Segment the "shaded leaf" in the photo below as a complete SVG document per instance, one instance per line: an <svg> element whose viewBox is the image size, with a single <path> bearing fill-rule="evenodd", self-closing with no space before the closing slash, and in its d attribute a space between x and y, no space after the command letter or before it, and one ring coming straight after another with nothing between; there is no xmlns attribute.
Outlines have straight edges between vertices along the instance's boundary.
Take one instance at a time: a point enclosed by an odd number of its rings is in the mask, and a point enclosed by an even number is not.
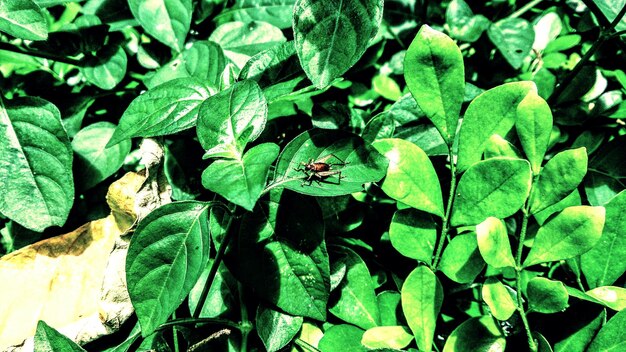
<svg viewBox="0 0 626 352"><path fill-rule="evenodd" d="M398 211L394 214L389 230L389 237L394 248L401 254L407 257L421 261L427 264L431 263L437 239L437 231L436 224L431 215L412 209L403 209Z"/></svg>
<svg viewBox="0 0 626 352"><path fill-rule="evenodd" d="M407 50L404 62L404 75L409 89L420 108L433 123L450 146L455 135L464 94L464 87L465 83L463 58L460 50L454 42L446 35L424 24Z"/></svg>
<svg viewBox="0 0 626 352"><path fill-rule="evenodd" d="M484 15L475 15L467 3L463 0L452 0L446 10L446 23L449 27L449 31L452 38L468 42L475 42L489 26L491 22Z"/></svg>
<svg viewBox="0 0 626 352"><path fill-rule="evenodd" d="M491 316L486 315L481 317L474 317L467 320L457 327L448 338L442 352L472 352L480 350L487 351L505 351L506 340L498 325Z"/></svg>
<svg viewBox="0 0 626 352"><path fill-rule="evenodd" d="M89 61L87 65L83 67L82 72L86 79L91 83L102 89L109 90L113 89L125 77L127 68L127 54L121 46L113 46L111 47L106 47L98 52L91 61Z"/></svg>
<svg viewBox="0 0 626 352"><path fill-rule="evenodd" d="M572 258L588 251L596 244L601 235L605 220L605 209L601 207L579 206L573 206L565 209L542 226L538 231L531 250L523 263L523 268L540 263Z"/></svg>
<svg viewBox="0 0 626 352"><path fill-rule="evenodd" d="M591 343L586 351L590 352L607 351L618 351L626 347L626 334L624 334L624 326L626 326L626 310L622 310L611 318L600 330Z"/></svg>
<svg viewBox="0 0 626 352"><path fill-rule="evenodd" d="M399 292L393 291L383 291L377 295L377 299L381 318L381 326L392 326L406 324L403 317L401 313L401 296Z"/></svg>
<svg viewBox="0 0 626 352"><path fill-rule="evenodd" d="M332 0L297 0L294 6L293 19L293 29L296 50L304 71L317 88L321 89L327 86L336 78L342 75L355 64L364 53L368 46L369 42L377 33L381 22L383 10L383 0L378 0L362 2L355 0L345 0L337 2Z"/></svg>
<svg viewBox="0 0 626 352"><path fill-rule="evenodd" d="M475 234L472 233L458 235L452 239L445 248L439 264L439 269L452 280L459 283L471 283L483 269L485 264L480 254Z"/></svg>
<svg viewBox="0 0 626 352"><path fill-rule="evenodd" d="M442 217L444 212L442 195L438 177L430 160L423 150L412 143L399 139L382 139L374 142L373 146L389 160L387 174L381 186L384 192L391 197L414 208Z"/></svg>
<svg viewBox="0 0 626 352"><path fill-rule="evenodd" d="M589 312L594 314L592 317L588 318L589 313L585 314L583 319L581 319L580 312L576 315L577 321L569 324L568 325L575 329L568 337L554 344L554 350L557 352L581 352L585 351L588 345L594 337L606 319L606 310L602 309L599 313Z"/></svg>
<svg viewBox="0 0 626 352"><path fill-rule="evenodd" d="M535 33L531 24L526 20L519 18L506 18L493 24L488 28L487 33L490 39L511 66L516 69L520 68L524 60L530 53L535 37Z"/></svg>
<svg viewBox="0 0 626 352"><path fill-rule="evenodd" d="M535 277L529 281L526 289L526 293L528 297L529 304L529 308L536 312L545 313L554 313L565 310L568 306L568 301L569 295L563 283L559 281L551 280L541 277Z"/></svg>

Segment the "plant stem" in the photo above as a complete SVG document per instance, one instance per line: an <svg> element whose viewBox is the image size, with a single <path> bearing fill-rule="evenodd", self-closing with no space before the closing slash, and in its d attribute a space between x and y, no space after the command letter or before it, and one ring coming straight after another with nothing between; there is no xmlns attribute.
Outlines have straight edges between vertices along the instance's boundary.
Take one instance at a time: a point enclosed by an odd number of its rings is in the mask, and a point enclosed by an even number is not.
<svg viewBox="0 0 626 352"><path fill-rule="evenodd" d="M543 1L544 0L534 0L525 5L516 11L512 14L507 17L510 18L516 18L522 15L526 12L534 7Z"/></svg>
<svg viewBox="0 0 626 352"><path fill-rule="evenodd" d="M450 181L449 195L443 220L441 234L437 246L434 259L431 268L433 272L436 271L440 261L444 243L446 241L450 226L449 222L451 213L452 205L455 197L456 187L456 166L454 161L454 157L452 151L452 147L448 146L449 153L451 178Z"/></svg>
<svg viewBox="0 0 626 352"><path fill-rule="evenodd" d="M25 55L38 57L43 59L47 59L68 64L78 66L82 66L82 60L74 59L62 56L58 56L53 54L39 51L30 50L26 50L12 44L0 42L0 50L3 50Z"/></svg>
<svg viewBox="0 0 626 352"><path fill-rule="evenodd" d="M240 352L247 352L248 336L252 329L252 325L249 319L248 314L246 303L244 299L243 287L239 281L238 283L239 303L240 309L240 313L241 321L240 325L242 326L241 333L241 341Z"/></svg>
<svg viewBox="0 0 626 352"><path fill-rule="evenodd" d="M296 338L294 341L295 344L304 349L308 351L315 352L321 352L321 351L307 342L299 338Z"/></svg>
<svg viewBox="0 0 626 352"><path fill-rule="evenodd" d="M218 269L221 264L227 248L233 236L233 231L231 231L231 227L233 218L235 217L235 213L237 209L235 205L233 210L228 214L229 218L225 230L225 234L220 244L218 251L214 260L209 270L209 273L202 292L198 300L197 305L194 311L193 316L194 318L198 318L206 301L211 286L215 278Z"/></svg>
<svg viewBox="0 0 626 352"><path fill-rule="evenodd" d="M175 352L179 352L179 344L177 326L173 324L172 329L173 338L174 350ZM176 319L176 312L175 312L173 313L172 314L172 319Z"/></svg>
<svg viewBox="0 0 626 352"><path fill-rule="evenodd" d="M555 103L558 98L569 85L582 69L591 59L592 57L608 39L612 38L614 33L613 33L615 26L619 23L626 13L626 5L624 5L618 14L611 23L601 29L599 37L572 70L568 74L556 87L553 93L548 99L548 103L551 104ZM595 7L590 7L598 18L604 18L602 13ZM586 5L587 1L585 1Z"/></svg>
<svg viewBox="0 0 626 352"><path fill-rule="evenodd" d="M515 262L517 298L517 306L516 308L522 320L527 337L529 350L533 352L537 352L537 346L532 336L532 332L530 328L524 307L521 289L521 272L523 271L522 264L522 255L529 217L529 210L531 202L529 197L523 210L523 215L521 228L519 236L519 240L516 255ZM531 196L533 191L531 186L530 194Z"/></svg>
<svg viewBox="0 0 626 352"><path fill-rule="evenodd" d="M178 319L174 319L160 325L156 330L158 331L166 329L171 326L184 325L209 324L222 325L230 327L239 330L243 329L241 325L226 319L218 318L182 318Z"/></svg>

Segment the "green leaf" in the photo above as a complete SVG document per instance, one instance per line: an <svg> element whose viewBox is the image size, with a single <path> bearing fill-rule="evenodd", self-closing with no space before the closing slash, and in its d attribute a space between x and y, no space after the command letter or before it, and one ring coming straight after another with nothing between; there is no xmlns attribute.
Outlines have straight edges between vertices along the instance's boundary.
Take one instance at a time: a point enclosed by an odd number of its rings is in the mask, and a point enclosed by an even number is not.
<svg viewBox="0 0 626 352"><path fill-rule="evenodd" d="M318 347L320 351L329 352L344 352L348 351L355 352L365 352L369 350L361 344L362 336L363 338L364 331L352 325L343 324L333 326L326 331L319 343Z"/></svg>
<svg viewBox="0 0 626 352"><path fill-rule="evenodd" d="M263 143L252 148L245 153L242 158L237 160L225 159L218 160L209 165L202 174L202 185L213 192L218 193L231 202L241 206L247 210L252 211L265 186L270 167L278 155L279 151L279 147L273 143Z"/></svg>
<svg viewBox="0 0 626 352"><path fill-rule="evenodd" d="M377 299L381 320L381 326L392 326L399 325L403 324L404 320L401 311L401 296L399 292L393 291L383 291L377 295Z"/></svg>
<svg viewBox="0 0 626 352"><path fill-rule="evenodd" d="M373 349L382 348L401 349L407 347L414 338L409 329L403 326L381 326L379 327L374 327L366 330L362 337L361 344L368 348Z"/></svg>
<svg viewBox="0 0 626 352"><path fill-rule="evenodd" d="M478 317L474 317L467 320L457 327L448 338L443 348L443 352L463 352L486 351L504 351L506 346L506 339L501 331L499 326L495 320L489 315Z"/></svg>
<svg viewBox="0 0 626 352"><path fill-rule="evenodd" d="M475 42L489 26L491 22L484 15L475 15L467 3L463 0L452 0L446 10L446 23L449 28L450 35L452 38L467 42Z"/></svg>
<svg viewBox="0 0 626 352"><path fill-rule="evenodd" d="M459 133L459 141L457 167L459 172L463 171L473 164L479 161L490 137L494 134L505 136L513 127L517 118L518 112L517 108L527 95L537 92L533 82L521 81L522 82L507 83L491 89L477 96L470 104L465 112Z"/></svg>
<svg viewBox="0 0 626 352"><path fill-rule="evenodd" d="M82 73L89 82L104 90L110 90L119 84L126 75L127 65L127 54L121 46L109 46L101 50L90 60L86 64L82 69Z"/></svg>
<svg viewBox="0 0 626 352"><path fill-rule="evenodd" d="M528 267L540 263L572 258L588 251L597 243L601 235L605 220L605 209L601 207L579 206L573 206L565 209L542 226L538 231L534 241L533 246L524 262L523 267Z"/></svg>
<svg viewBox="0 0 626 352"><path fill-rule="evenodd" d="M564 151L557 154L547 163L541 171L533 189L530 211L532 215L558 202L575 190L587 172L587 155L586 150L583 146L582 148Z"/></svg>
<svg viewBox="0 0 626 352"><path fill-rule="evenodd" d="M336 300L331 299L329 306L329 311L334 315L340 319L364 329L368 329L380 325L380 317L378 305L374 290L375 288L369 271L364 261L359 257L357 253L346 247L332 247L332 254L333 261L342 263L347 268L345 276L333 294L338 296Z"/></svg>
<svg viewBox="0 0 626 352"><path fill-rule="evenodd" d="M442 195L438 177L430 160L423 150L412 143L401 139L382 139L374 142L373 146L389 160L387 174L381 186L385 193L398 201L417 209L443 218L444 212Z"/></svg>
<svg viewBox="0 0 626 352"><path fill-rule="evenodd" d="M596 313L592 311L586 312L576 312L576 322L572 322L567 325L574 331L564 339L554 344L554 350L557 352L584 352L591 341L606 319L606 310L602 309L600 312ZM581 317L581 313L585 314ZM595 314L592 316L589 314Z"/></svg>
<svg viewBox="0 0 626 352"><path fill-rule="evenodd" d="M508 320L513 314L516 311L517 307L512 294L507 287L496 278L490 277L484 282L482 289L482 298L489 307L493 316L497 319L503 321Z"/></svg>
<svg viewBox="0 0 626 352"><path fill-rule="evenodd" d="M407 322L412 331L419 349L428 352L432 350L433 339L435 331L437 318L443 301L443 289L436 275L426 266L419 266L412 271L406 279L402 287L401 293L402 299L402 306Z"/></svg>
<svg viewBox="0 0 626 352"><path fill-rule="evenodd" d="M609 22L613 22L619 13L623 6L623 4L619 1L614 0L610 1L606 1L594 0L593 2L600 10ZM616 26L614 30L619 31L626 30L626 20L623 16Z"/></svg>
<svg viewBox="0 0 626 352"><path fill-rule="evenodd" d="M519 69L526 57L530 54L535 37L535 33L531 24L526 20L519 18L506 18L493 24L488 28L487 33L489 38L511 66L515 69Z"/></svg>
<svg viewBox="0 0 626 352"><path fill-rule="evenodd" d="M441 257L439 268L442 272L452 280L458 283L471 283L483 269L485 265L479 251L475 233L467 233L455 236L446 247Z"/></svg>
<svg viewBox="0 0 626 352"><path fill-rule="evenodd" d="M186 69L190 76L197 78L206 82L211 86L217 87L220 84L221 76L226 67L226 60L222 48L216 43L209 41L195 41L190 47L185 49L182 54Z"/></svg>
<svg viewBox="0 0 626 352"><path fill-rule="evenodd" d="M365 52L371 39L377 34L382 19L383 7L383 0L368 1L346 0L337 1L331 0L297 0L294 6L293 19L293 28L296 50L304 71L317 88L321 89L327 86L336 78L342 75L356 63Z"/></svg>
<svg viewBox="0 0 626 352"><path fill-rule="evenodd" d="M529 303L529 308L540 313L556 313L565 310L568 306L569 295L563 283L559 281L550 280L542 277L535 277L529 281L526 290Z"/></svg>
<svg viewBox="0 0 626 352"><path fill-rule="evenodd" d="M515 262L512 254L511 245L508 236L506 225L499 219L494 217L490 217L476 226L477 241L479 250L485 262L491 266L496 268L511 267L515 267Z"/></svg>
<svg viewBox="0 0 626 352"><path fill-rule="evenodd" d="M552 125L552 113L546 101L534 92L530 92L517 106L517 119L515 123L516 130L520 140L520 142L528 160L530 161L532 170L535 176L539 173L544 156L548 147Z"/></svg>
<svg viewBox="0 0 626 352"><path fill-rule="evenodd" d="M582 266L582 270L589 286L593 288L601 286L612 285L626 272L626 261L623 260L626 256L626 237L625 233L626 225L626 191L622 191L605 205L606 213L606 220L602 235L597 244L589 251L581 256Z"/></svg>
<svg viewBox="0 0 626 352"><path fill-rule="evenodd" d="M208 86L198 79L190 78L179 78L164 83L150 90L134 99L121 117L119 125L107 146L112 146L126 139L133 137L148 137L172 134L195 126L201 104L214 93L214 89Z"/></svg>
<svg viewBox="0 0 626 352"><path fill-rule="evenodd" d="M56 330L48 325L46 322L39 320L36 329L34 339L34 351L67 352L83 352L86 351L69 338L60 333Z"/></svg>
<svg viewBox="0 0 626 352"><path fill-rule="evenodd" d="M115 130L115 125L109 122L98 122L84 128L77 133L72 141L72 148L77 156L76 164L77 176L77 182L82 190L89 189L107 178L120 169L131 148L131 142L127 140L106 149L106 145Z"/></svg>
<svg viewBox="0 0 626 352"><path fill-rule="evenodd" d="M48 36L48 28L46 19L40 7L33 0L13 0L9 1L3 1L0 5L0 30L15 37L27 40L45 40Z"/></svg>
<svg viewBox="0 0 626 352"><path fill-rule="evenodd" d="M372 147L368 145L358 136L348 132L337 130L312 129L304 132L288 143L279 157L273 182L269 187L272 188L280 186L299 193L316 196L334 196L350 194L362 190L365 182L376 182L384 177L387 166L387 160ZM342 172L325 177L318 182L313 178L308 183L306 174L302 171L303 163L320 160L328 157L325 162L333 165L331 171Z"/></svg>
<svg viewBox="0 0 626 352"><path fill-rule="evenodd" d="M399 86L394 79L386 75L376 75L372 80L372 89L383 97L394 102L401 98L402 94L401 90Z"/></svg>
<svg viewBox="0 0 626 352"><path fill-rule="evenodd" d="M0 189L0 213L12 220L29 229L40 232L51 226L61 226L65 223L74 200L74 187L72 173L72 150L67 134L63 127L58 109L53 104L42 99L32 97L17 99L4 103L0 97L0 179L3 185Z"/></svg>
<svg viewBox="0 0 626 352"><path fill-rule="evenodd" d="M293 192L279 190L270 192L268 200L264 199L258 203L256 212L245 213L239 233L239 241L238 260L240 268L241 280L247 285L255 289L256 295L291 315L302 316L324 321L326 317L326 312L330 286L330 266L324 238L324 230L321 210L313 198L305 197Z"/></svg>
<svg viewBox="0 0 626 352"><path fill-rule="evenodd" d="M424 24L407 50L404 62L404 73L407 85L420 108L433 123L447 143L451 145L455 135L464 94L465 83L463 57L459 48L448 36Z"/></svg>
<svg viewBox="0 0 626 352"><path fill-rule="evenodd" d="M404 209L396 211L394 215L389 230L389 237L394 248L401 254L407 257L421 261L427 264L431 263L437 239L437 230L435 221L430 214L424 213L414 209Z"/></svg>
<svg viewBox="0 0 626 352"><path fill-rule="evenodd" d="M256 313L256 330L267 351L272 352L278 351L289 343L301 329L303 322L303 318L288 315L260 304Z"/></svg>
<svg viewBox="0 0 626 352"><path fill-rule="evenodd" d="M286 29L291 27L292 23L292 13L295 0L237 0L232 7L227 10L220 13L215 19L219 24L234 21L240 21L244 22L259 21L267 22L281 29Z"/></svg>
<svg viewBox="0 0 626 352"><path fill-rule="evenodd" d="M208 205L204 202L184 201L167 204L156 209L139 223L130 243L126 263L126 276L128 284L128 291L142 328L142 336L146 337L154 332L160 324L164 323L183 301L197 281L207 264L210 245L208 226Z"/></svg>
<svg viewBox="0 0 626 352"><path fill-rule="evenodd" d="M238 301L237 290L238 283L222 262L216 273L214 280L211 284L207 298L200 312L199 318L215 318L228 311L237 308ZM190 312L194 312L199 302L200 297L206 283L211 265L207 266L190 292L188 300L188 304ZM215 236L214 231L211 236ZM208 262L212 264L212 259ZM213 218L210 222L213 223Z"/></svg>
<svg viewBox="0 0 626 352"><path fill-rule="evenodd" d="M514 214L523 206L529 194L531 185L531 171L529 161L517 159L500 157L486 160L476 163L465 172L459 181L452 211L451 222L453 226L478 224L488 217L505 218Z"/></svg>
<svg viewBox="0 0 626 352"><path fill-rule="evenodd" d="M622 310L611 318L600 330L591 343L586 351L589 352L612 351L619 351L626 348L626 334L624 334L624 326L626 326L626 310Z"/></svg>
<svg viewBox="0 0 626 352"><path fill-rule="evenodd" d="M493 134L489 139L485 147L484 154L484 158L487 159L498 157L508 157L520 159L523 159L521 152L511 143L497 134Z"/></svg>
<svg viewBox="0 0 626 352"><path fill-rule="evenodd" d="M200 109L197 124L197 132L200 143L206 151L204 158L219 157L233 159L241 159L241 155L247 143L256 139L263 130L267 119L267 103L259 86L253 80L247 80L237 83L225 90L207 99Z"/></svg>
<svg viewBox="0 0 626 352"><path fill-rule="evenodd" d="M592 297L599 301L607 307L617 311L620 311L626 308L626 289L621 287L611 286L603 286L592 289L586 292L587 295Z"/></svg>
<svg viewBox="0 0 626 352"><path fill-rule="evenodd" d="M247 22L235 21L237 22L229 22L219 26L210 35L209 40L214 42L220 45L224 51L224 53L240 70L245 64L249 58L278 44L286 42L286 39L279 27L272 26L270 23L257 21Z"/></svg>
<svg viewBox="0 0 626 352"><path fill-rule="evenodd" d="M185 40L190 28L192 13L192 0L128 0L129 7L133 15L146 32L151 35L159 41L180 53L184 46Z"/></svg>

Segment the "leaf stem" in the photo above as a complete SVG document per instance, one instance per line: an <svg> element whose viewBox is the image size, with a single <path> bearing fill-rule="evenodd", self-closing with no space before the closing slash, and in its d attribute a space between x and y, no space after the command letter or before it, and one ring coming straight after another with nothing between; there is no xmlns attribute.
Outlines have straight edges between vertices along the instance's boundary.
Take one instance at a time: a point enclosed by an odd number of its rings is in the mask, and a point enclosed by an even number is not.
<svg viewBox="0 0 626 352"><path fill-rule="evenodd" d="M74 59L49 53L38 51L30 50L26 50L12 44L0 42L0 50L3 50L25 55L30 56L39 57L37 58L47 59L68 64L77 66L81 67L83 63L82 60Z"/></svg>
<svg viewBox="0 0 626 352"><path fill-rule="evenodd" d="M529 350L533 352L537 352L537 346L533 338L524 307L521 289L521 272L523 271L522 264L522 254L527 230L528 222L530 215L530 209L531 199L533 192L533 188L531 185L530 195L523 209L523 217L519 237L518 246L515 259L516 285L517 292L516 296L517 300L517 306L516 308L522 320L527 337ZM533 185L535 180L533 179Z"/></svg>
<svg viewBox="0 0 626 352"><path fill-rule="evenodd" d="M321 352L319 349L313 346L307 342L299 338L295 338L297 339L294 339L294 343L300 347L308 351L313 352Z"/></svg>
<svg viewBox="0 0 626 352"><path fill-rule="evenodd" d="M507 17L510 18L515 18L519 17L537 5L543 1L544 0L535 0L528 3Z"/></svg>
<svg viewBox="0 0 626 352"><path fill-rule="evenodd" d="M246 303L244 299L244 294L242 284L238 281L238 286L240 313L241 320L240 324L242 328L240 329L241 333L241 341L240 352L247 352L248 337L250 332L252 331L252 325L249 319Z"/></svg>
<svg viewBox="0 0 626 352"><path fill-rule="evenodd" d="M237 207L235 206L229 215L228 222L225 229L225 234L220 244L218 251L214 260L209 270L209 273L202 292L198 300L197 305L194 311L193 316L195 318L199 318L200 314L208 296L208 294L216 275L218 269L221 264L227 248L233 236L233 231L231 231L232 220L235 216L235 214Z"/></svg>
<svg viewBox="0 0 626 352"><path fill-rule="evenodd" d="M551 104L555 103L558 98L569 85L582 69L591 59L592 57L608 39L612 38L614 34L613 31L616 26L626 14L626 6L625 4L615 18L607 25L602 28L598 38L575 66L556 87L553 93L548 99L548 103ZM605 19L599 8L593 6L589 6L589 1L583 1L592 11L596 17Z"/></svg>
<svg viewBox="0 0 626 352"><path fill-rule="evenodd" d="M438 242L433 262L431 268L434 272L436 271L440 261L444 243L446 241L450 226L449 222L451 213L452 205L455 197L456 187L456 165L454 161L454 156L452 152L452 147L448 145L449 153L451 178L450 181L449 196L447 202L445 213L443 218L442 229Z"/></svg>
<svg viewBox="0 0 626 352"><path fill-rule="evenodd" d="M241 330L243 327L239 324L229 320L220 318L180 318L170 320L160 325L156 330L157 331L163 330L168 328L172 326L185 325L207 324L222 325L230 327L239 330Z"/></svg>

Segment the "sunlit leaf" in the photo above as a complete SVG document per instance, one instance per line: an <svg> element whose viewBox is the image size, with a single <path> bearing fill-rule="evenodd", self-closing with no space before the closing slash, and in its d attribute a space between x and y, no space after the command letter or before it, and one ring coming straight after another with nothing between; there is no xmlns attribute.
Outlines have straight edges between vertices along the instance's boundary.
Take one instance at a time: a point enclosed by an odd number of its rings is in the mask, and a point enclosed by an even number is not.
<svg viewBox="0 0 626 352"><path fill-rule="evenodd" d="M402 307L408 324L412 331L419 349L425 351L431 351L433 342L437 319L443 300L443 289L438 279L432 271L425 266L419 266L411 272L403 284L401 293L402 297Z"/></svg>
<svg viewBox="0 0 626 352"><path fill-rule="evenodd" d="M29 40L45 40L48 36L48 28L46 19L41 9L34 0L13 0L4 2L0 6L0 30L18 38Z"/></svg>
<svg viewBox="0 0 626 352"><path fill-rule="evenodd" d="M487 264L497 268L509 266L510 267L515 267L515 262L512 253L511 246L505 224L497 218L493 217L489 217L484 221L476 226L477 241L480 253Z"/></svg>
<svg viewBox="0 0 626 352"><path fill-rule="evenodd" d="M396 211L394 215L389 230L389 236L392 244L399 253L407 257L422 261L427 264L431 263L437 239L437 232L436 223L430 214L425 213L412 209L404 209Z"/></svg>
<svg viewBox="0 0 626 352"><path fill-rule="evenodd" d="M482 258L479 251L475 233L469 233L455 236L445 248L440 260L439 269L452 280L459 283L469 283L473 281L484 267L485 263Z"/></svg>
<svg viewBox="0 0 626 352"><path fill-rule="evenodd" d="M480 350L491 351L504 351L506 346L506 339L499 326L490 315L485 316L470 318L457 327L448 338L442 352L472 352Z"/></svg>
<svg viewBox="0 0 626 352"><path fill-rule="evenodd" d="M35 350L40 351L58 351L79 352L86 351L74 342L51 327L43 321L39 321L34 339Z"/></svg>
<svg viewBox="0 0 626 352"><path fill-rule="evenodd" d="M505 285L495 278L488 278L483 285L481 293L483 299L490 309L492 314L496 319L504 321L509 319L513 314L517 308L514 298Z"/></svg>
<svg viewBox="0 0 626 352"><path fill-rule="evenodd" d="M261 305L257 308L256 319L257 332L268 352L274 352L279 350L288 344L298 332L302 326L303 318L291 316L265 306Z"/></svg>
<svg viewBox="0 0 626 352"><path fill-rule="evenodd" d="M559 281L550 280L542 277L536 277L529 281L526 289L526 293L528 297L529 304L529 308L536 312L545 313L555 313L563 310L568 307L568 300L569 296L563 283Z"/></svg>
<svg viewBox="0 0 626 352"><path fill-rule="evenodd" d="M146 32L164 44L179 52L183 49L185 40L190 28L192 13L192 0L128 0L129 7L133 15L142 26Z"/></svg>

